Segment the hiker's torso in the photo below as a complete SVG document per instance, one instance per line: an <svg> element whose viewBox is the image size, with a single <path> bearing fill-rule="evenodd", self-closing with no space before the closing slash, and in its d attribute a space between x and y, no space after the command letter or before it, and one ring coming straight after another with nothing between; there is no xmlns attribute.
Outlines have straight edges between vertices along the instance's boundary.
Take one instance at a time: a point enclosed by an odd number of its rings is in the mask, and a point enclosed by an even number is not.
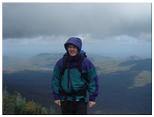
<svg viewBox="0 0 154 117"><path fill-rule="evenodd" d="M68 100L72 101L70 100L80 101L80 99L84 99L86 102L87 98L87 94L86 96L87 89L86 90L87 84L87 82L85 76L87 77L86 74L87 74L84 68L83 62L85 58L84 56L84 59L82 55L82 57L78 57L71 59L73 58L69 58L69 56L64 57L66 58L63 57L63 61L61 75L60 85L61 87L60 91L62 94L61 96L62 100ZM83 75L84 73L84 77ZM86 92L84 92L85 90Z"/></svg>

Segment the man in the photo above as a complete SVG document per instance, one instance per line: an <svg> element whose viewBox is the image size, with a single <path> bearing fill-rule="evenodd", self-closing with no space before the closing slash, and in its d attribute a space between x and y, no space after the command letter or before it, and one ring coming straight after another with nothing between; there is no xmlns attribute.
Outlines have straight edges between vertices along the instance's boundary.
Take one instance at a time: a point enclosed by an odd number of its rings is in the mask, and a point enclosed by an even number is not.
<svg viewBox="0 0 154 117"><path fill-rule="evenodd" d="M98 85L97 76L94 65L92 63L86 56L85 52L81 50L82 46L82 42L80 38L74 37L70 37L64 45L66 52L63 57L59 60L57 62L55 66L53 71L52 86L53 94L55 101L57 105L61 106L62 114L87 114L87 103L90 108L94 106L96 104L95 100L98 94Z"/></svg>

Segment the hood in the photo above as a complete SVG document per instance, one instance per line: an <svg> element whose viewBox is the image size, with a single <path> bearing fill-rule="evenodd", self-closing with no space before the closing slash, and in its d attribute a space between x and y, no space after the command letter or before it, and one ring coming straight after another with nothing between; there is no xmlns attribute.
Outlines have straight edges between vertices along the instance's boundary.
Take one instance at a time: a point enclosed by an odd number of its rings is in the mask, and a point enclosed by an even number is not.
<svg viewBox="0 0 154 117"><path fill-rule="evenodd" d="M77 47L80 52L82 47L82 42L80 38L76 37L72 37L68 39L64 45L64 46L67 52L67 45L71 44Z"/></svg>

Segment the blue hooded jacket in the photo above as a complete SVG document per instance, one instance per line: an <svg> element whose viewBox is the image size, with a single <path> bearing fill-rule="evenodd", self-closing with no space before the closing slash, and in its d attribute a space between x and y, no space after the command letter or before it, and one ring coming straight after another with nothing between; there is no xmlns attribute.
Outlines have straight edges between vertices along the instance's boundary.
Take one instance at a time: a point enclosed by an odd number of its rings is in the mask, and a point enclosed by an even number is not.
<svg viewBox="0 0 154 117"><path fill-rule="evenodd" d="M85 58L84 59L81 64L82 64L81 66L82 72L87 73L87 76L88 82L82 80L82 76L78 69L76 67L77 62L75 62L79 59L78 58L73 61L69 61L70 66L69 70L69 80L68 77L68 69L65 69L64 73L65 74L61 75L61 71L63 68L63 60L64 58L59 59L56 64L53 71L53 75L51 84L54 98L56 100L60 99L61 100L68 100L72 101L74 100L74 96L69 96L65 97L60 93L61 87L67 92L71 92L72 86L73 88L73 89L77 91L86 83L87 85L87 89L86 89L88 93L86 96L75 96L75 101L78 101L83 98L85 99L85 101L91 100L89 101L94 101L98 94L98 79L94 65L92 63L87 57ZM79 51L79 55L81 56L86 53L85 52L81 50L82 46L82 42L80 38L74 37L72 37L68 39L64 45L64 46L67 52L67 45L71 44L77 47ZM71 82L71 87L70 85Z"/></svg>

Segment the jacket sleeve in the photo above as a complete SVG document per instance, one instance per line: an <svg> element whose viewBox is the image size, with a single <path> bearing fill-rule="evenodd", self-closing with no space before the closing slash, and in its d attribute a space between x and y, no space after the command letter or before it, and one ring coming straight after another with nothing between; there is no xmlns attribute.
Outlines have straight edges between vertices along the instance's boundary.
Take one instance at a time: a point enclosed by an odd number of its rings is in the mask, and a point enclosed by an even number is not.
<svg viewBox="0 0 154 117"><path fill-rule="evenodd" d="M59 86L60 78L60 70L61 58L56 64L54 67L53 72L51 83L52 93L55 100L61 99L60 98L59 90L60 88L60 84Z"/></svg>
<svg viewBox="0 0 154 117"><path fill-rule="evenodd" d="M88 74L88 87L89 97L89 101L95 101L95 99L98 95L98 78L95 67L89 59L86 59L86 70Z"/></svg>

